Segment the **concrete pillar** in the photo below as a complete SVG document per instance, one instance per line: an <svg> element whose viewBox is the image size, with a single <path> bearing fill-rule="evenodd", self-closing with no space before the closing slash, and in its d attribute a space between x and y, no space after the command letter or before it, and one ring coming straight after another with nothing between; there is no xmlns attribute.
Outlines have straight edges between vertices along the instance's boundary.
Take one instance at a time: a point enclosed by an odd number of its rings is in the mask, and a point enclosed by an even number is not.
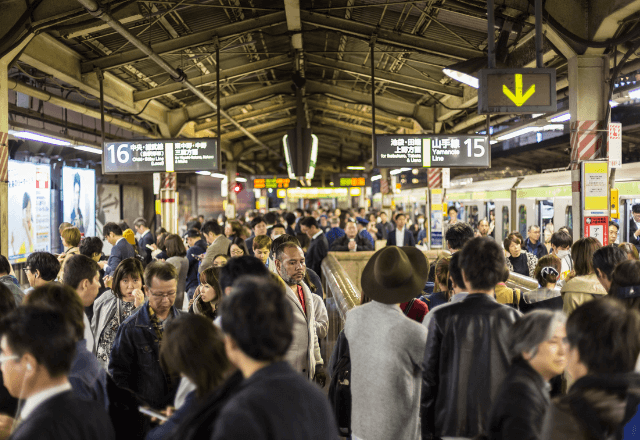
<svg viewBox="0 0 640 440"><path fill-rule="evenodd" d="M607 106L608 78L609 64L608 55L579 55L568 59L569 98L571 118L571 134L570 138L571 148L573 231L574 241L583 236L583 208L581 204L580 181L580 162L606 156L601 150L603 146L602 137L607 124L604 120Z"/></svg>

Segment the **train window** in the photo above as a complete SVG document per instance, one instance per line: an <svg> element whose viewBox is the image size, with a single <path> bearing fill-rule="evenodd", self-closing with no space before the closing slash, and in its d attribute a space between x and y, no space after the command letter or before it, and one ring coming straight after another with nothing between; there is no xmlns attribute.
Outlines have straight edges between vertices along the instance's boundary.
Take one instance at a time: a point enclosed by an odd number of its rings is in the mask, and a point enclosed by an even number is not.
<svg viewBox="0 0 640 440"><path fill-rule="evenodd" d="M525 206L524 205L520 205L518 212L519 216L519 231L522 235L524 237L528 236L527 235L527 210Z"/></svg>
<svg viewBox="0 0 640 440"><path fill-rule="evenodd" d="M489 218L492 211L495 211L495 203L493 202L487 202L486 205L486 211L484 214L483 218Z"/></svg>
<svg viewBox="0 0 640 440"><path fill-rule="evenodd" d="M569 205L566 207L565 214L565 226L570 227L568 228L573 228L573 214L572 207L573 206Z"/></svg>
<svg viewBox="0 0 640 440"><path fill-rule="evenodd" d="M509 232L509 210L507 206L503 206L502 211L502 240L506 239Z"/></svg>
<svg viewBox="0 0 640 440"><path fill-rule="evenodd" d="M477 205L471 205L469 209L469 217L468 222L472 228L476 228L478 224L479 220L479 211Z"/></svg>
<svg viewBox="0 0 640 440"><path fill-rule="evenodd" d="M539 222L538 226L543 230L545 229L546 225L553 222L554 212L554 208L553 201L548 200L544 200L539 202Z"/></svg>

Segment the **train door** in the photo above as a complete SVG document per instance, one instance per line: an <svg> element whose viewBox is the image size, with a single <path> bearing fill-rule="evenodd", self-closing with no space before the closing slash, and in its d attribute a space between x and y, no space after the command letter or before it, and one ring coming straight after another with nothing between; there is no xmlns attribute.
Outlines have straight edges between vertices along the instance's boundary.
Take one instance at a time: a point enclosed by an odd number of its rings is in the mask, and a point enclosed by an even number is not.
<svg viewBox="0 0 640 440"><path fill-rule="evenodd" d="M469 213L467 222L468 222L470 226L474 229L477 228L478 223L480 219L479 218L480 212L478 206L479 205L470 205L469 208Z"/></svg>
<svg viewBox="0 0 640 440"><path fill-rule="evenodd" d="M510 224L509 207L505 205L506 206L502 206L501 211L501 226L502 230L501 239L502 240L506 239L509 233Z"/></svg>

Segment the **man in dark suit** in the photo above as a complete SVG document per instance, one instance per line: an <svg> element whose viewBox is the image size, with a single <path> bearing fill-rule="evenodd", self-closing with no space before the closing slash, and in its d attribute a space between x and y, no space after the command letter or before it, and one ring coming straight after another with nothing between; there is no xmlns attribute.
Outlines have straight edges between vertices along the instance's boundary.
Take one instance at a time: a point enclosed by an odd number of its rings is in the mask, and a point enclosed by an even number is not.
<svg viewBox="0 0 640 440"><path fill-rule="evenodd" d="M378 231L376 235L379 240L385 239L384 240L388 239L388 235L391 230L393 230L393 226L391 222L389 222L385 211L380 212L380 217L381 221L376 226Z"/></svg>
<svg viewBox="0 0 640 440"><path fill-rule="evenodd" d="M373 246L370 241L359 234L356 225L352 222L348 222L345 228L345 235L333 241L330 250L333 251L370 251L374 250Z"/></svg>
<svg viewBox="0 0 640 440"><path fill-rule="evenodd" d="M306 257L306 266L319 274L321 273L321 265L322 261L327 255L329 250L329 246L327 238L319 227L316 219L310 216L301 219L299 222L301 228L301 232L307 234L311 241L307 250Z"/></svg>
<svg viewBox="0 0 640 440"><path fill-rule="evenodd" d="M409 230L405 228L406 222L406 216L402 213L398 213L395 218L396 228L390 232L389 232L387 240L387 246L415 246L415 239L413 235Z"/></svg>
<svg viewBox="0 0 640 440"><path fill-rule="evenodd" d="M640 223L640 204L636 204L632 206L632 216L629 222L629 242L635 245L640 253L640 229L638 226Z"/></svg>
<svg viewBox="0 0 640 440"><path fill-rule="evenodd" d="M115 440L113 427L104 406L94 401L82 400L73 393L68 377L75 350L75 331L72 326L60 313L32 306L18 308L0 322L3 382L11 395L24 400L24 404L14 423L13 440L57 439L78 440L92 439L99 440Z"/></svg>
<svg viewBox="0 0 640 440"><path fill-rule="evenodd" d="M135 251L132 245L124 238L122 229L115 222L108 222L103 228L104 239L107 241L113 246L106 266L104 268L105 275L112 276L120 262L127 258L135 257Z"/></svg>
<svg viewBox="0 0 640 440"><path fill-rule="evenodd" d="M139 236L138 243L139 254L143 257L145 266L151 262L152 260L151 250L146 245L155 245L155 239L153 235L147 226L146 220L141 217L134 221L134 228L136 232Z"/></svg>
<svg viewBox="0 0 640 440"><path fill-rule="evenodd" d="M252 231L252 236L245 240L245 243L250 256L254 256L253 245L253 241L256 236L263 235L267 235L267 231L268 227L266 221L262 216L258 216L253 218L250 223L250 227Z"/></svg>

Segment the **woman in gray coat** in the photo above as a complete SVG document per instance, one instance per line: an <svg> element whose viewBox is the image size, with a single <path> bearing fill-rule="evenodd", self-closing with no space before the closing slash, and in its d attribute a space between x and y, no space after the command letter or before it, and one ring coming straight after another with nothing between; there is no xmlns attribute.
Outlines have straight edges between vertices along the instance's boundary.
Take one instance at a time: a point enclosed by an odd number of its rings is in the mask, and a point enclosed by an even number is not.
<svg viewBox="0 0 640 440"><path fill-rule="evenodd" d="M143 276L144 272L142 264L136 257L124 259L117 267L112 278L108 277L105 284L112 289L103 293L93 304L94 311L91 323L91 329L94 339L93 353L106 371L108 367L111 351L119 325L135 312L145 301L143 290L144 280Z"/></svg>

